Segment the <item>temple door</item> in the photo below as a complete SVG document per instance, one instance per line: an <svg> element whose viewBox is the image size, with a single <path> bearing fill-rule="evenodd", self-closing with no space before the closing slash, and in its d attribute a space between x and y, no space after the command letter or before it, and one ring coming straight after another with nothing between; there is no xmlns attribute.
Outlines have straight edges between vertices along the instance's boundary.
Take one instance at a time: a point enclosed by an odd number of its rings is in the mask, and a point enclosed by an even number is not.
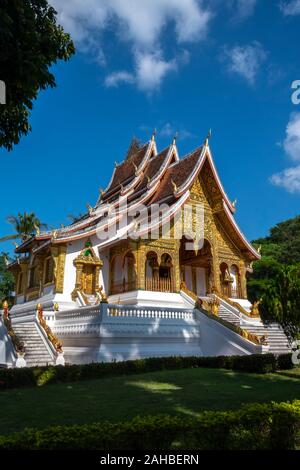
<svg viewBox="0 0 300 470"><path fill-rule="evenodd" d="M85 294L92 295L96 292L94 292L95 282L94 283L95 276L94 271L94 266L90 265L85 265L83 269L82 278L82 288Z"/></svg>

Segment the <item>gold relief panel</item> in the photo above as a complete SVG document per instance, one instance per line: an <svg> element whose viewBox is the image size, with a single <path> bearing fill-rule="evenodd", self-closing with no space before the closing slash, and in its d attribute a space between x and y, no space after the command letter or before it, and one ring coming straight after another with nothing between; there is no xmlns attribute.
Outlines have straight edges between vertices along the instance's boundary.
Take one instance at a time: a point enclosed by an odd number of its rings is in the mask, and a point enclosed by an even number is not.
<svg viewBox="0 0 300 470"><path fill-rule="evenodd" d="M55 287L56 293L63 293L64 281L65 262L67 247L66 245L59 245L56 257L55 268Z"/></svg>

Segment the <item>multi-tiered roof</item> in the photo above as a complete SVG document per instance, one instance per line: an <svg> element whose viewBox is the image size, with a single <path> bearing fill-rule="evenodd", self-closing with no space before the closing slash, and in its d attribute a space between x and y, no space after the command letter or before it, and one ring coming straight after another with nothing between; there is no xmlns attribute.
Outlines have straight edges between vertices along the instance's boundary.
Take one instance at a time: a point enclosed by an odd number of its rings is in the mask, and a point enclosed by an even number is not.
<svg viewBox="0 0 300 470"><path fill-rule="evenodd" d="M188 199L194 182L202 171L209 175L210 189L216 200L221 201L221 207L216 214L220 221L230 226L230 233L236 246L252 260L258 259L259 255L252 245L248 242L238 227L233 216L235 209L234 205L229 199L218 176L207 139L203 145L181 159L179 158L175 138L172 144L160 152L157 151L154 135L149 142L131 152L123 162L115 165L112 177L107 188L101 194L95 206L89 208L89 212L76 222L68 226L49 232L45 232L37 234L17 248L18 253L29 251L37 252L49 244L60 244L94 235L100 226L114 223L122 217L122 203L127 200L127 208L132 209L139 204L149 207L153 204L167 203L170 208L169 214L171 218L183 205ZM110 239L100 242L100 248L116 243L124 232L130 233L135 226L134 221L130 220L127 227L123 227L122 231ZM119 209L114 217L106 217L113 209Z"/></svg>

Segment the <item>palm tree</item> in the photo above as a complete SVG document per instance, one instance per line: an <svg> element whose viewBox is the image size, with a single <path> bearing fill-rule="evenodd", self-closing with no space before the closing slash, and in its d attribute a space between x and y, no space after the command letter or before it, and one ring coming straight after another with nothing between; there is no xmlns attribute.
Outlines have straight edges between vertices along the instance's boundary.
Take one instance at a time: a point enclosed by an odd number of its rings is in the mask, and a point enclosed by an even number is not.
<svg viewBox="0 0 300 470"><path fill-rule="evenodd" d="M0 242L11 240L20 239L24 242L36 233L42 228L47 229L47 224L41 222L33 212L31 213L24 212L24 214L18 213L17 217L11 215L7 217L7 221L14 226L16 233L12 235L10 235L0 238Z"/></svg>

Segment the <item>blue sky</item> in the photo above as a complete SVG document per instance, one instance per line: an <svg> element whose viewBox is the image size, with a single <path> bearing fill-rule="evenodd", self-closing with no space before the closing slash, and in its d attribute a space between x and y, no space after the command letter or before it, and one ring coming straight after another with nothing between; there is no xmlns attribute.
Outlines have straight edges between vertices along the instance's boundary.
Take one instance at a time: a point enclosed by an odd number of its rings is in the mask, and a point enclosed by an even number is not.
<svg viewBox="0 0 300 470"><path fill-rule="evenodd" d="M169 144L177 130L179 151L182 156L201 144L210 127L213 133L211 147L219 173L229 197L238 201L236 218L242 230L250 240L267 234L269 228L276 223L299 214L300 192L300 106L291 102L291 83L300 78L299 32L300 28L300 1L250 0L204 0L51 0L59 14L59 21L75 40L78 51L71 61L57 64L53 69L57 79L57 88L41 92L31 115L32 132L11 152L0 150L0 161L2 173L0 219L1 236L13 232L6 220L7 215L25 211L33 211L53 228L67 222L67 215L86 211L86 203L95 204L99 187L106 187L112 173L114 162L122 160L133 135L144 141L149 139L153 128L157 128L157 142L160 149ZM2 245L1 249L11 249L11 243Z"/></svg>

